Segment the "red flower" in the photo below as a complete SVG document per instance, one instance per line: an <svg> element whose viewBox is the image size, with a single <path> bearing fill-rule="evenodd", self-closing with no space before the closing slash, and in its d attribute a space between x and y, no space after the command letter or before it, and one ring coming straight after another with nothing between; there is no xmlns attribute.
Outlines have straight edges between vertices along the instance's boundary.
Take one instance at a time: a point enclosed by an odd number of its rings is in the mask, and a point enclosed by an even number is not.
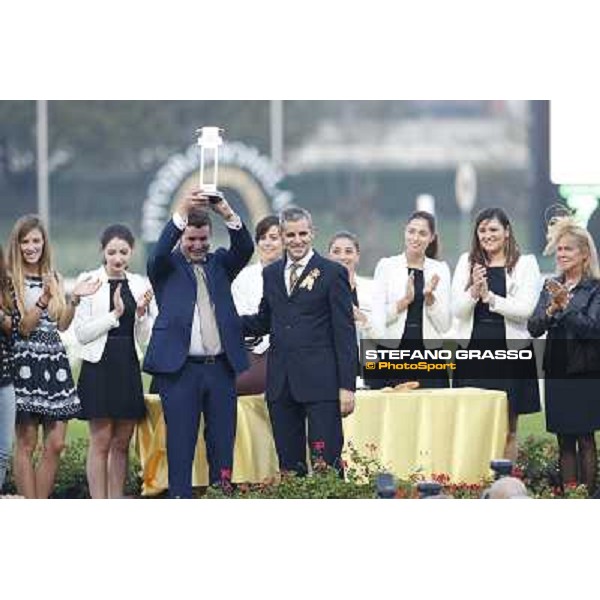
<svg viewBox="0 0 600 600"><path fill-rule="evenodd" d="M321 440L317 440L319 441L314 441L312 445L314 451L323 451L325 447L325 442Z"/></svg>
<svg viewBox="0 0 600 600"><path fill-rule="evenodd" d="M231 480L232 476L232 471L233 470L224 468L220 472L221 480Z"/></svg>

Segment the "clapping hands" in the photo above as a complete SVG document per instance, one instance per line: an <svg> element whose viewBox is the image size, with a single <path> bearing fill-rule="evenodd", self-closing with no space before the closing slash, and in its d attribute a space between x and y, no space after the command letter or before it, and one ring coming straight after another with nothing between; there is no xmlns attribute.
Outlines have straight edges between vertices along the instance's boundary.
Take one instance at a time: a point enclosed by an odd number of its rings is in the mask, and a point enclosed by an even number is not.
<svg viewBox="0 0 600 600"><path fill-rule="evenodd" d="M435 291L440 280L439 274L434 274L429 281L425 287L423 293L426 306L431 306L435 301L434 291Z"/></svg>
<svg viewBox="0 0 600 600"><path fill-rule="evenodd" d="M477 300L481 299L484 303L489 300L489 291L487 279L487 269L482 265L477 263L473 266L472 273L472 284L470 288L470 293L473 299Z"/></svg>
<svg viewBox="0 0 600 600"><path fill-rule="evenodd" d="M136 313L139 318L143 317L146 313L154 295L152 289L149 287L139 299L137 303L136 309Z"/></svg>
<svg viewBox="0 0 600 600"><path fill-rule="evenodd" d="M121 282L116 287L113 295L114 313L118 320L123 314L125 309L121 294Z"/></svg>
<svg viewBox="0 0 600 600"><path fill-rule="evenodd" d="M85 279L76 283L71 293L71 297L78 297L76 298L92 295L100 288L101 282L98 278L94 279L91 276Z"/></svg>
<svg viewBox="0 0 600 600"><path fill-rule="evenodd" d="M564 310L567 306L570 300L570 295L568 289L561 283L554 279L548 279L545 283L545 288L548 292L551 299L546 311L549 316L560 310Z"/></svg>

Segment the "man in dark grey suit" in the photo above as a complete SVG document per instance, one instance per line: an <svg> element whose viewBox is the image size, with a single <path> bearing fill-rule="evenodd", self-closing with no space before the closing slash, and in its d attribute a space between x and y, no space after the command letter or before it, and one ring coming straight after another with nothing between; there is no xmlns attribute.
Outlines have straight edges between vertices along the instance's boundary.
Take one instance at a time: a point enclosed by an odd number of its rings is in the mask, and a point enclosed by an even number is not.
<svg viewBox="0 0 600 600"><path fill-rule="evenodd" d="M314 232L310 213L300 208L290 208L281 213L280 222L285 252L284 258L263 269L263 298L257 314L242 317L245 333L249 335L271 334L271 344L267 361L267 382L266 399L273 428L280 469L306 474L306 425L308 421L308 440L311 447L319 452L327 463L341 469L340 458L343 444L342 417L353 412L356 371L356 338L351 291L346 268L317 254L312 247Z"/></svg>

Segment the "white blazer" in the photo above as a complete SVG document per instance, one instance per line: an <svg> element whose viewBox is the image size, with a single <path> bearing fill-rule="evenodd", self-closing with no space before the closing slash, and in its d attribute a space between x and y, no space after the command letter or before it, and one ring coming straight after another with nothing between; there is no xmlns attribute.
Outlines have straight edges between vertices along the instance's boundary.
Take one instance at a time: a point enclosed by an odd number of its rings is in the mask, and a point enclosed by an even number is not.
<svg viewBox="0 0 600 600"><path fill-rule="evenodd" d="M377 264L374 276L371 319L373 336L382 339L389 339L400 340L404 333L406 323L407 309L398 315L396 308L397 302L405 296L408 279L407 260L405 253L395 256L383 258ZM426 257L423 266L425 287L436 273L440 277L435 293L435 302L430 306L423 305L423 339L428 347L441 347L443 335L451 326L450 294L450 271L446 262L432 259Z"/></svg>
<svg viewBox="0 0 600 600"><path fill-rule="evenodd" d="M521 255L511 273L506 272L506 297L496 296L494 307L490 307L490 311L500 314L504 317L505 323L506 339L510 341L519 340L510 347L523 348L531 338L527 329L527 321L533 312L538 300L542 285L542 280L538 264L534 255ZM463 253L460 258L456 267L452 283L452 311L456 321L457 339L462 340L466 344L470 340L473 328L474 309L477 303L466 289L471 270L468 259L468 253Z"/></svg>
<svg viewBox="0 0 600 600"><path fill-rule="evenodd" d="M94 363L99 362L104 351L109 330L119 326L119 322L113 311L109 311L110 303L110 286L105 268L101 267L94 271L82 273L78 278L78 282L90 277L101 281L101 285L95 294L83 297L75 312L74 323L74 331L80 345L78 349L79 358ZM136 315L134 329L134 337L138 354L141 355L141 348L146 345L149 338L156 313L156 305L153 299L146 314L141 318ZM126 278L136 303L150 286L149 280L141 275L126 273Z"/></svg>

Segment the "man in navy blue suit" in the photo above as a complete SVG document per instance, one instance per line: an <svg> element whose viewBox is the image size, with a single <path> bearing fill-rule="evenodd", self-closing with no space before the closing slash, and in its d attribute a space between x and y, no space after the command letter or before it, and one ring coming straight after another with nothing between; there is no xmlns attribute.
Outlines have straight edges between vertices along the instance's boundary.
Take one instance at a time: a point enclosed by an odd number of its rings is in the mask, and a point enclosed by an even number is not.
<svg viewBox="0 0 600 600"><path fill-rule="evenodd" d="M195 190L182 200L172 218L165 226L148 262L148 274L154 290L159 309L144 362L144 370L154 375L155 386L161 397L166 426L170 497L192 497L192 469L201 413L204 413L206 446L210 485L230 486L237 414L235 386L235 376L249 367L243 343L242 326L231 296L231 283L253 254L253 241L240 218L223 198L217 204L210 204L207 196ZM226 224L231 242L229 249L219 248L213 253L209 252L213 226L206 211L210 207Z"/></svg>
<svg viewBox="0 0 600 600"><path fill-rule="evenodd" d="M312 246L314 232L310 213L300 208L283 210L280 219L282 238L286 252L284 258L263 269L263 297L257 314L242 317L245 333L252 335L271 334L267 366L267 381L266 398L281 470L306 474L307 428L309 445L318 451L327 463L341 470L340 458L343 445L342 417L353 412L356 374L356 334L353 314L351 290L346 268L315 253Z"/></svg>

